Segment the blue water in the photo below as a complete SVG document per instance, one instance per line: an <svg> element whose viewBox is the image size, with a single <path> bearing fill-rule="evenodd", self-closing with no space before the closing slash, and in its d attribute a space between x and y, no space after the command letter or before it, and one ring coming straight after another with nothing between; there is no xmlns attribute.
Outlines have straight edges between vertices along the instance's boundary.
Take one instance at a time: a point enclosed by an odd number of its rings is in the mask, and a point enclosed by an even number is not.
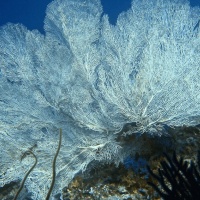
<svg viewBox="0 0 200 200"><path fill-rule="evenodd" d="M1 26L9 22L14 23L21 23L25 25L29 30L37 29L42 33L44 33L43 27L46 7L51 1L52 0L0 0L0 26ZM102 6L103 4L104 13L108 14L109 16L109 21L113 24L115 24L118 14L129 9L131 5L131 0L101 0ZM190 1L192 6L200 6L200 0L192 0Z"/></svg>

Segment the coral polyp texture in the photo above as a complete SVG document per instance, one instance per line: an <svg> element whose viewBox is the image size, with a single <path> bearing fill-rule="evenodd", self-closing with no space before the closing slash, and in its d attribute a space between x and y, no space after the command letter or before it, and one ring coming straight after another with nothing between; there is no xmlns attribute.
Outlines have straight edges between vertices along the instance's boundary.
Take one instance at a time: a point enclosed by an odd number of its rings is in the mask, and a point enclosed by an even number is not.
<svg viewBox="0 0 200 200"><path fill-rule="evenodd" d="M56 0L48 5L44 22L45 35L40 34L37 30L30 31L21 24L8 24L0 28L0 174L0 188L11 181L22 180L35 161L31 155L22 159L24 152L31 151L37 158L37 164L27 178L25 185L34 200L45 199L52 180L52 164L59 140L58 129L62 129L62 142L56 162L56 174L51 199L62 191L77 173L86 169L88 164L93 161L106 163L113 162L117 164L122 161L139 147L137 140L127 144L122 138L135 133L141 134L145 132L154 135L160 135L167 134L165 126L192 126L200 124L200 30L199 26L200 14L200 7L190 7L189 2L182 0L134 0L130 9L120 14L115 25L110 24L107 15L102 14L102 7L99 0Z"/></svg>

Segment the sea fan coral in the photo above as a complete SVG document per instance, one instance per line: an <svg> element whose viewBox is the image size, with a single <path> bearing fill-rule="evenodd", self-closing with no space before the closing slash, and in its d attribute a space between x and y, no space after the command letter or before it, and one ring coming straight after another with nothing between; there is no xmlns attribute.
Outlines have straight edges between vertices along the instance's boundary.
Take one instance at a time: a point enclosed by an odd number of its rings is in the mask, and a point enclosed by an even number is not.
<svg viewBox="0 0 200 200"><path fill-rule="evenodd" d="M45 22L45 36L36 31L30 31L20 24L8 24L0 28L0 159L0 188L11 181L22 180L29 168L34 165L34 160L29 156L21 161L21 155L30 149L37 156L38 163L28 177L25 184L33 199L44 199L50 186L52 177L52 162L57 148L58 134L58 129L62 128L63 132L61 148L57 160L56 170L57 172L52 197L60 192L78 172L86 169L88 163L95 160L101 162L113 162L117 164L140 146L136 141L130 145L118 139L133 133L141 134L145 132L155 135L166 134L165 125L171 126L180 125L196 125L200 123L200 33L199 24L200 8L191 8L188 2L181 0L134 0L130 10L119 15L116 26L110 25L107 15L103 15L100 0L56 0L47 6Z"/></svg>

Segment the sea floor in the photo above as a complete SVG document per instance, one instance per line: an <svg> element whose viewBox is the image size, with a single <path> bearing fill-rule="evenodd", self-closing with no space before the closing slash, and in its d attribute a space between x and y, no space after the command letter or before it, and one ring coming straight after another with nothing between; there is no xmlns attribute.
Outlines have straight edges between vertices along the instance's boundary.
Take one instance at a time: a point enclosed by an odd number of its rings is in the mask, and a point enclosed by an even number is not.
<svg viewBox="0 0 200 200"><path fill-rule="evenodd" d="M123 163L116 167L114 164L99 164L94 168L90 167L83 173L78 174L71 182L68 186L63 189L63 199L66 200L137 200L142 199L157 200L161 199L158 194L154 191L152 187L147 184L148 181L158 183L143 169L138 169L134 172L134 167L127 168ZM177 128L170 130L170 137L162 138L155 138L143 136L145 141L144 148L148 148L148 151L138 152L134 155L131 155L134 160L145 159L155 174L160 166L160 162L164 159L163 155L163 151L167 152L170 156L175 150L179 158L181 155L185 160L189 162L192 160L196 163L196 156L200 146L200 129L197 127L177 127ZM0 200L12 200L16 193L21 183L16 181L9 184L0 189ZM163 145L166 141L167 147ZM30 198L22 200L31 200Z"/></svg>

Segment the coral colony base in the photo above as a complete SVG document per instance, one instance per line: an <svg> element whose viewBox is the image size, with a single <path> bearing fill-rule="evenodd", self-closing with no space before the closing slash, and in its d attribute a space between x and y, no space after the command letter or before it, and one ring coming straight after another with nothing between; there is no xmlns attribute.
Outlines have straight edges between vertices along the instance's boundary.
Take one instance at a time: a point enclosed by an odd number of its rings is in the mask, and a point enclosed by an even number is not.
<svg viewBox="0 0 200 200"><path fill-rule="evenodd" d="M58 147L59 129L62 129L62 141L55 165L55 181L50 199L59 194L69 183L77 173L84 171L90 162L113 163L118 164L131 154L139 150L143 141L139 137L144 133L154 136L161 136L169 134L166 128L176 126L192 126L200 124L200 31L199 27L200 13L200 8L196 7L192 8L186 0L134 0L130 9L119 16L115 27L109 23L107 15L102 15L102 8L99 0L56 0L48 5L44 22L45 35L40 34L37 30L30 31L20 24L10 24L0 27L0 180L0 187L17 180L23 180L30 168L34 166L33 170L26 176L25 185L32 199L37 200L45 199L52 183L52 164ZM125 139L133 135L138 135L134 141ZM26 153L31 151L31 155L23 157ZM35 160L33 154L38 159L34 167ZM23 188L19 195L23 196Z"/></svg>

